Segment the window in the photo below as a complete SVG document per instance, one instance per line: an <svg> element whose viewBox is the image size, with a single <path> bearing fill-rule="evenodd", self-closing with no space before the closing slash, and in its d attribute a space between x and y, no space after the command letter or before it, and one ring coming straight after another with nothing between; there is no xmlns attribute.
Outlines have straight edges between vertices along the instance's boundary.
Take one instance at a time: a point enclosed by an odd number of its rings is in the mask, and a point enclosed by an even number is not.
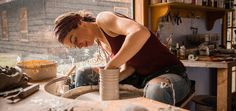
<svg viewBox="0 0 236 111"><path fill-rule="evenodd" d="M27 9L25 8L21 8L20 11L20 18L19 16L20 22L20 32L21 40L24 41L28 41L28 35L27 37L28 33L28 24L27 20L28 22L27 15Z"/></svg>
<svg viewBox="0 0 236 111"><path fill-rule="evenodd" d="M226 28L227 32L227 48L236 48L236 11L231 11L233 12L229 12L227 15L227 30ZM234 1L234 4L233 9L236 10L236 1Z"/></svg>
<svg viewBox="0 0 236 111"><path fill-rule="evenodd" d="M124 7L115 7L113 8L114 12L117 12L122 14L128 17L130 14L129 13L129 9Z"/></svg>
<svg viewBox="0 0 236 111"><path fill-rule="evenodd" d="M105 0L103 1L107 1L118 2L125 2L129 3L131 1L129 0Z"/></svg>
<svg viewBox="0 0 236 111"><path fill-rule="evenodd" d="M8 30L8 25L7 12L6 11L2 11L1 15L2 15L1 19L2 23L2 38L0 39L4 40L8 40L9 33Z"/></svg>

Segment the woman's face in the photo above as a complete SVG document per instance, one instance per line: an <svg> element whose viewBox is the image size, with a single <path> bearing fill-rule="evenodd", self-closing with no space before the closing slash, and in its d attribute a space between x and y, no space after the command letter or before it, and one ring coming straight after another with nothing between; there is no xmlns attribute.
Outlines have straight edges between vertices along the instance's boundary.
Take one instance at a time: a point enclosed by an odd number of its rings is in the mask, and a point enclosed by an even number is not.
<svg viewBox="0 0 236 111"><path fill-rule="evenodd" d="M63 42L63 44L67 47L71 48L72 47L76 47L80 48L87 47L93 45L95 37L91 30L82 26L81 26L77 27L77 28L70 31L66 36Z"/></svg>

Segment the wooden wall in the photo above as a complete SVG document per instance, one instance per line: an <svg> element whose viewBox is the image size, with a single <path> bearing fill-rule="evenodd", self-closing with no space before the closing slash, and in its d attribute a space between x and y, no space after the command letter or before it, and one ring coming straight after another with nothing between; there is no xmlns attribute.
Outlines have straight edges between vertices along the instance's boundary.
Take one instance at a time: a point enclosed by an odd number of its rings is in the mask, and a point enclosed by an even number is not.
<svg viewBox="0 0 236 111"><path fill-rule="evenodd" d="M131 6L130 0L16 0L11 2L1 3L0 6L0 52L8 52L27 53L31 53L42 54L49 53L53 50L60 50L60 45L53 37L52 29L53 27L53 22L56 17L61 14L70 11L74 11L84 9L88 10L94 13L95 15L100 12L109 10L111 11L115 10L122 13L126 14L130 16L132 15ZM8 21L5 24L4 21Z"/></svg>

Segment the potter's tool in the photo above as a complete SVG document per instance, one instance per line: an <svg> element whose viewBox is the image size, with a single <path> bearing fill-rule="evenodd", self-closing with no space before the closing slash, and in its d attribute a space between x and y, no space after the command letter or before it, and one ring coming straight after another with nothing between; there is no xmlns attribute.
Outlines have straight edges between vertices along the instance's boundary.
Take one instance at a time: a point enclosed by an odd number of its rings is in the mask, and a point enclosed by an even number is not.
<svg viewBox="0 0 236 111"><path fill-rule="evenodd" d="M71 83L71 79L69 77L75 69L76 67L76 65L72 65L74 66L71 66L65 74L66 79L67 77L66 81L64 81L65 86L66 85L69 85Z"/></svg>
<svg viewBox="0 0 236 111"><path fill-rule="evenodd" d="M18 93L19 92L23 90L23 88L21 87L19 88L17 88L12 90L1 92L0 91L0 96L5 96L3 97L7 96Z"/></svg>
<svg viewBox="0 0 236 111"><path fill-rule="evenodd" d="M75 69L76 67L76 65L74 65L70 67L66 73L65 76L68 76L66 77L70 76Z"/></svg>
<svg viewBox="0 0 236 111"><path fill-rule="evenodd" d="M31 85L25 88L18 93L14 95L6 97L7 100L11 103L15 103L21 100L22 99L23 99L29 96L35 92L39 90L39 84L35 84Z"/></svg>

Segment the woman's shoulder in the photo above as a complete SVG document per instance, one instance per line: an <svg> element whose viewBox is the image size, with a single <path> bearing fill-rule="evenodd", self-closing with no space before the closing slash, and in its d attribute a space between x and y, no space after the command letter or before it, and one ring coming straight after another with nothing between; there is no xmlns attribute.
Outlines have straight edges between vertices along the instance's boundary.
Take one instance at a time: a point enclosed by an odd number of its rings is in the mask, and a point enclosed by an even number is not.
<svg viewBox="0 0 236 111"><path fill-rule="evenodd" d="M116 18L113 12L107 11L102 12L98 13L97 18L96 16L96 21L98 25L102 27L102 26L106 25L110 26L110 25L115 23L113 22L117 19Z"/></svg>
<svg viewBox="0 0 236 111"><path fill-rule="evenodd" d="M105 11L101 12L97 14L97 18L103 18L114 15L114 13L110 11Z"/></svg>
<svg viewBox="0 0 236 111"><path fill-rule="evenodd" d="M114 14L114 12L112 11L102 11L98 13L98 15L103 14Z"/></svg>

